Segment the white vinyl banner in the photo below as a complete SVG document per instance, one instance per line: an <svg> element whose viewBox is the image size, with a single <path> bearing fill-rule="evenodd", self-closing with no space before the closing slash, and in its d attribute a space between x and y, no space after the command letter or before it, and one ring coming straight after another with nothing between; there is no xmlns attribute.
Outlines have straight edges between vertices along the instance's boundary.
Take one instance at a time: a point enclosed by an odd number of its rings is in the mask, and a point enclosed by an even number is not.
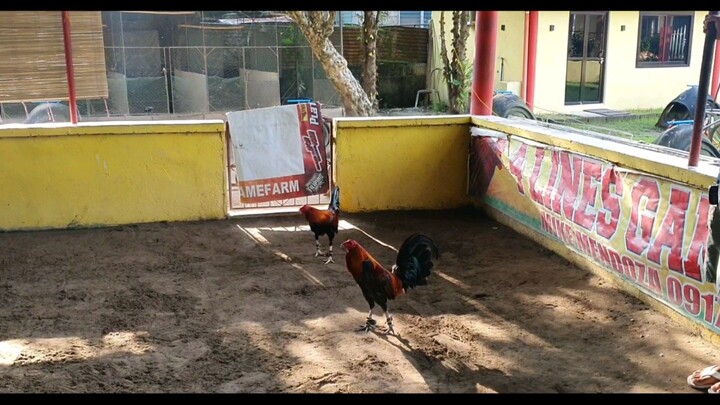
<svg viewBox="0 0 720 405"><path fill-rule="evenodd" d="M323 129L319 106L315 102L302 104L238 111L227 113L228 122L240 191L241 201L245 203L263 202L324 193L328 191L328 174Z"/></svg>

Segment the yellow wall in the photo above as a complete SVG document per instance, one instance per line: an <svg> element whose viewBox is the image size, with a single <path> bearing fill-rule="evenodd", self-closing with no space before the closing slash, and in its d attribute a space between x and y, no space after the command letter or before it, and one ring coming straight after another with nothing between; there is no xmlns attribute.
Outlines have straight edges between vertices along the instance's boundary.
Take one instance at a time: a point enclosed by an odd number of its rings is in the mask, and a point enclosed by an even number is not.
<svg viewBox="0 0 720 405"><path fill-rule="evenodd" d="M688 158L677 153L667 153L663 151L664 147L648 145L648 148L636 146L618 139L618 141L601 139L573 131L563 130L545 126L541 121L521 121L506 119L495 116L474 116L470 118L473 125L525 138L544 144L549 145L623 166L625 168L655 175L659 177L686 184L692 187L706 189L711 185L716 184L718 168L714 159L707 157L701 156L697 167L692 170L688 169ZM650 149L654 147L659 150Z"/></svg>
<svg viewBox="0 0 720 405"><path fill-rule="evenodd" d="M349 212L362 212L380 210L442 209L456 208L469 205L470 201L467 195L467 171L470 135L469 131L470 117L465 115L456 116L361 118L335 118L336 154L336 180L343 194L343 210Z"/></svg>
<svg viewBox="0 0 720 405"><path fill-rule="evenodd" d="M109 122L99 123L19 125L0 126L0 231L99 226L160 221L175 221L225 218L227 200L225 128L222 120L206 121Z"/></svg>
<svg viewBox="0 0 720 405"><path fill-rule="evenodd" d="M498 24L498 41L496 47L496 72L495 83L498 84L500 80L501 57L504 58L504 81L515 81L522 82L522 68L523 60L522 56L524 37L524 29L525 11L505 11L499 13ZM474 55L475 42L474 41L475 32L474 29L472 33L473 41L472 46ZM501 29L504 24L505 30Z"/></svg>
<svg viewBox="0 0 720 405"><path fill-rule="evenodd" d="M689 67L653 68L635 68L635 63L638 35L639 11L618 11L610 13L609 20L606 73L606 95L605 104L617 109L650 108L662 108L680 93L686 89L688 84L698 84L704 37L702 30L702 23L707 11L695 11ZM626 25L626 31L621 31L620 25Z"/></svg>
<svg viewBox="0 0 720 405"><path fill-rule="evenodd" d="M483 211L500 223L507 226L515 231L528 237L549 250L554 252L580 268L587 270L607 281L636 298L642 301L655 310L673 319L683 325L689 330L701 336L716 345L720 345L720 335L709 328L689 318L662 302L650 296L635 285L623 279L591 261L584 256L575 252L562 242L558 242L539 233L532 228L520 222L516 219L493 207L485 206Z"/></svg>
<svg viewBox="0 0 720 405"><path fill-rule="evenodd" d="M690 84L698 84L703 45L702 22L706 11L695 11L689 67L649 68L635 68L639 23L639 11L609 11L605 65L605 98L603 104L565 105L565 85L567 70L567 45L569 26L569 11L540 11L538 18L538 33L534 113L539 114L566 113L590 108L637 109L662 108ZM505 23L506 31L498 31L498 35L495 84L499 84L500 57L505 58L505 81L521 81L524 22L524 11L500 11L499 16L499 26ZM439 26L440 11L434 11L432 16L433 42L431 61L433 67L442 66L440 55ZM471 27L467 45L469 61L474 59L475 43L475 29ZM452 26L451 13L446 10L445 14L448 45L451 37L449 31ZM440 98L447 103L446 85L441 81ZM621 31L621 25L625 25L625 31ZM554 25L554 30L550 31L549 26Z"/></svg>
<svg viewBox="0 0 720 405"><path fill-rule="evenodd" d="M538 32L534 108L534 114L549 114L565 112L566 110L564 105L568 39L569 25L569 11L540 11L538 17ZM554 31L549 31L549 25L554 25Z"/></svg>
<svg viewBox="0 0 720 405"><path fill-rule="evenodd" d="M621 166L623 170L630 169L629 175L648 173L658 176L661 182L666 179L683 186L683 190L699 194L716 183L717 167L711 159L702 158L694 170L687 169L687 157L639 147L631 144L599 139L578 133L547 127L537 121L522 122L495 117L473 117L472 122L479 127L498 131L507 135L511 143L513 137L520 138L522 143L531 144L528 140L597 159ZM477 207L482 207L487 214L518 232L534 240L580 267L608 280L654 308L686 324L691 329L716 342L720 342L720 337L716 328L711 330L701 316L689 316L689 311L683 312L676 306L668 305L667 296L660 295L665 301L638 288L643 282L630 282L596 260L591 259L592 254L580 254L577 249L566 243L547 236L540 225L533 225L533 218L539 222L543 211L530 195L519 192L517 182L508 171L498 169L495 173L485 195L489 199L473 198L473 204ZM714 283L710 280L699 283L686 279L684 283L692 284L696 289L716 291ZM622 251L624 246L607 239L602 241L606 248L611 249L613 244ZM698 219L698 213L689 208L688 218ZM528 174L527 169L541 168L533 163L523 168L523 173ZM683 232L694 231L693 225L687 224ZM665 268L659 271L667 275L669 270ZM510 148L505 146L504 153L509 153ZM527 151L528 156L535 152ZM571 227L573 222L566 221Z"/></svg>
<svg viewBox="0 0 720 405"><path fill-rule="evenodd" d="M639 25L639 11L610 11L608 17L608 26L605 58L604 103L566 106L564 89L567 71L567 40L569 32L569 11L541 11L539 15L538 43L536 73L535 114L563 113L601 107L623 110L634 109L662 108L686 88L688 84L696 84L699 79L699 69L704 38L702 34L702 22L706 12L695 11L695 15L690 56L690 67L649 68L635 68ZM554 32L549 31L550 24L555 26ZM621 31L621 25L625 25L625 31Z"/></svg>

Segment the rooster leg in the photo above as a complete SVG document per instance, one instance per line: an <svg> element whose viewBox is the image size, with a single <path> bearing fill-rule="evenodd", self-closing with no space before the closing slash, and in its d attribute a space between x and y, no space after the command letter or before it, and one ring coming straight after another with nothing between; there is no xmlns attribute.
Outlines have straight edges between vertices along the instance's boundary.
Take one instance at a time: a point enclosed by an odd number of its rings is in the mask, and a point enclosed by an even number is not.
<svg viewBox="0 0 720 405"><path fill-rule="evenodd" d="M325 253L321 251L320 246L319 237L316 236L316 250L315 257L319 256L324 254Z"/></svg>
<svg viewBox="0 0 720 405"><path fill-rule="evenodd" d="M377 322L372 318L372 307L369 312L368 316L366 319L366 323L359 328L358 331L362 331L369 332L370 330L374 330L375 326Z"/></svg>
<svg viewBox="0 0 720 405"><path fill-rule="evenodd" d="M387 333L389 334L396 335L396 334L393 327L393 319L391 315L387 311L385 312L387 325L388 328Z"/></svg>
<svg viewBox="0 0 720 405"><path fill-rule="evenodd" d="M333 257L332 254L333 254L332 249L332 245L329 245L329 250L327 254L328 258L325 262L325 264L332 263L334 263Z"/></svg>

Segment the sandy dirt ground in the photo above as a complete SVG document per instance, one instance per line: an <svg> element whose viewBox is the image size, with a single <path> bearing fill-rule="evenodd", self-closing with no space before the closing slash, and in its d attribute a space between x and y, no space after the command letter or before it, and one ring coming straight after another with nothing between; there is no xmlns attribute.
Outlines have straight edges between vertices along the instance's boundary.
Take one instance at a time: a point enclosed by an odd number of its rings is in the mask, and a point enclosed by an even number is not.
<svg viewBox="0 0 720 405"><path fill-rule="evenodd" d="M300 214L188 223L162 223L99 229L0 233L0 392L199 393L273 392L288 393L459 393L701 393L688 387L684 379L694 370L720 361L718 348L599 277L578 268L526 238L473 210L348 214L336 242L336 263L327 265L314 255L314 239ZM442 252L430 282L389 303L398 337L376 332L357 332L369 309L346 267L340 242L354 237L388 267L394 263L396 247L415 230L434 237ZM377 312L378 327L385 326L385 317Z"/></svg>

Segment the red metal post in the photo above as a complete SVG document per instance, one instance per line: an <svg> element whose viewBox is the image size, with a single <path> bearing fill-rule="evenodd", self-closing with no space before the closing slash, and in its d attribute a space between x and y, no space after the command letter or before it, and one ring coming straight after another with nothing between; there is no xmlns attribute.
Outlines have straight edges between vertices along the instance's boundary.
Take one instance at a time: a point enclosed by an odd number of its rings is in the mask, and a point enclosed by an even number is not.
<svg viewBox="0 0 720 405"><path fill-rule="evenodd" d="M711 78L711 70L716 42L717 28L713 22L708 27L705 37L701 63L695 114L694 118L692 138L689 154L688 162L688 166L692 167L696 167L698 163L702 141L704 121L705 121L706 101L709 90L709 86ZM709 14L718 15L718 11L710 11Z"/></svg>
<svg viewBox="0 0 720 405"><path fill-rule="evenodd" d="M62 18L64 39L66 66L67 78L69 89L69 106L71 121L74 125L78 123L76 95L74 76L74 68L72 54L71 34L69 12L67 11L62 11Z"/></svg>
<svg viewBox="0 0 720 405"><path fill-rule="evenodd" d="M710 89L713 98L717 103L718 91L720 88L720 41L717 41L715 47L715 52L713 72L712 81L712 88Z"/></svg>
<svg viewBox="0 0 720 405"><path fill-rule="evenodd" d="M499 11L476 11L476 37L475 35L476 46L474 62L471 104L470 112L474 115L491 115L495 83L495 68L496 50L498 30L498 23Z"/></svg>
<svg viewBox="0 0 720 405"><path fill-rule="evenodd" d="M528 38L527 61L527 77L526 102L529 109L534 112L535 79L536 79L537 48L538 36L538 23L539 11L530 11L528 19Z"/></svg>
<svg viewBox="0 0 720 405"><path fill-rule="evenodd" d="M527 89L527 83L528 51L529 29L529 12L525 10L524 25L524 35L523 50L522 59L523 57L521 84L521 98L526 101Z"/></svg>

